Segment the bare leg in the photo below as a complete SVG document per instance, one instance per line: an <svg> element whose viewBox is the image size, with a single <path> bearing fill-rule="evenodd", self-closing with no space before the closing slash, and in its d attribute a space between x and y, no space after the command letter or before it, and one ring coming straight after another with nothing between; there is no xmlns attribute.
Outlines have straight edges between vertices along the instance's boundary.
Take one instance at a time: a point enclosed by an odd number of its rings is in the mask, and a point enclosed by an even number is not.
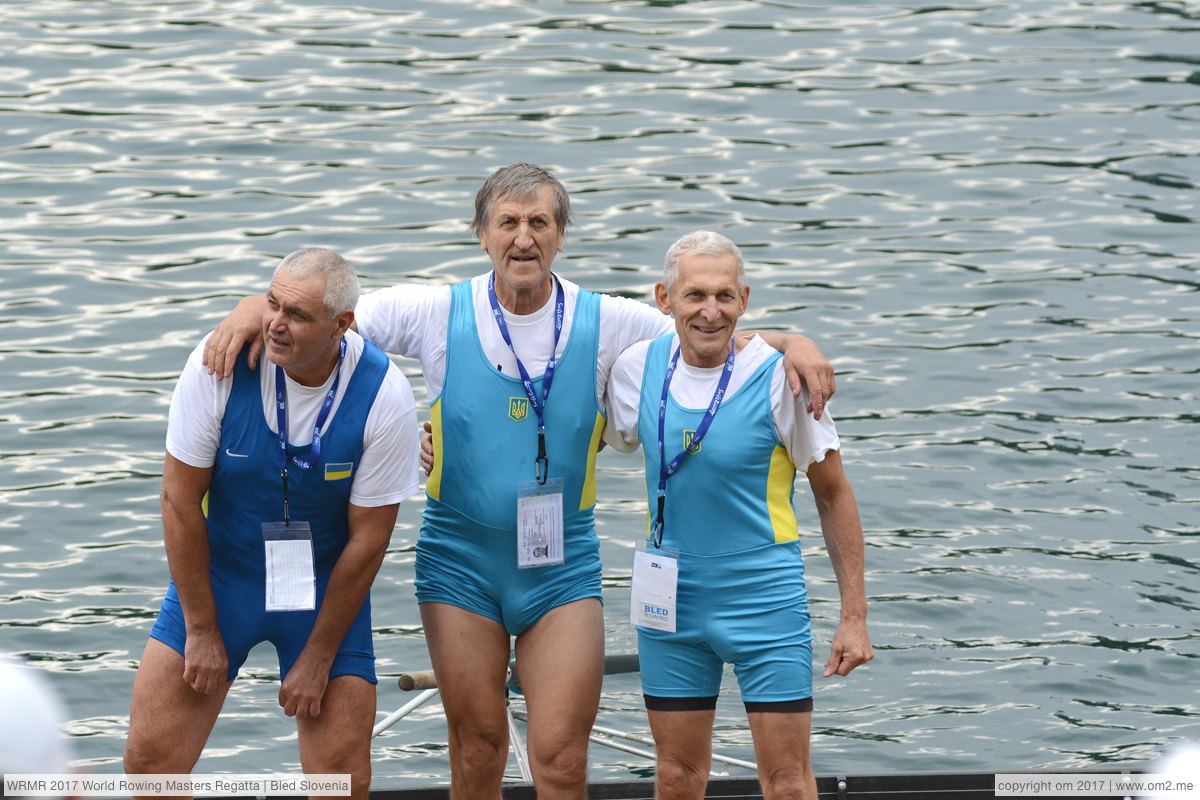
<svg viewBox="0 0 1200 800"><path fill-rule="evenodd" d="M135 678L131 702L130 729L124 753L124 769L127 774L189 774L201 754L218 716L231 683L227 683L213 694L199 694L183 679L184 657L167 645L155 639L149 639Z"/></svg>
<svg viewBox="0 0 1200 800"><path fill-rule="evenodd" d="M658 800L698 800L704 797L710 771L712 746L712 731L716 710L668 711L648 710L648 716L657 751L655 785L655 795Z"/></svg>
<svg viewBox="0 0 1200 800"><path fill-rule="evenodd" d="M367 798L371 775L370 750L371 732L376 709L376 685L358 676L342 675L331 679L323 695L319 717L297 717L301 764L305 774L349 774L351 778L351 796L360 800Z"/></svg>
<svg viewBox="0 0 1200 800"><path fill-rule="evenodd" d="M509 656L509 637L503 627L495 621L451 605L439 603L421 603L420 609L428 646L447 719L451 774L451 800L499 799L504 768L507 761L508 739L505 681Z"/></svg>
<svg viewBox="0 0 1200 800"><path fill-rule="evenodd" d="M811 731L811 712L753 712L748 715L759 771L759 777L765 800L817 800L818 794L815 778L811 770L809 755Z"/></svg>
<svg viewBox="0 0 1200 800"><path fill-rule="evenodd" d="M553 608L517 639L516 648L521 680L529 716L528 736L530 761L539 800L585 798L587 792L588 738L598 710L603 673L603 613L601 603L595 598L588 598Z"/></svg>

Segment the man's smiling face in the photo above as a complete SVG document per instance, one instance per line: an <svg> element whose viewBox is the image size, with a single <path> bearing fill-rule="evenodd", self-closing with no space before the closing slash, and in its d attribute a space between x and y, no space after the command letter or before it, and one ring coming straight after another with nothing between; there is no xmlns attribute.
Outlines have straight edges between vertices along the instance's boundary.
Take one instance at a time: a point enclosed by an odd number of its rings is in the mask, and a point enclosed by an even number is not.
<svg viewBox="0 0 1200 800"><path fill-rule="evenodd" d="M660 311L673 315L680 341L681 355L687 364L702 367L720 366L728 355L737 321L746 312L750 287L739 287L737 258L731 253L716 255L688 253L679 257L678 276L669 291L663 282L656 285L655 294Z"/></svg>

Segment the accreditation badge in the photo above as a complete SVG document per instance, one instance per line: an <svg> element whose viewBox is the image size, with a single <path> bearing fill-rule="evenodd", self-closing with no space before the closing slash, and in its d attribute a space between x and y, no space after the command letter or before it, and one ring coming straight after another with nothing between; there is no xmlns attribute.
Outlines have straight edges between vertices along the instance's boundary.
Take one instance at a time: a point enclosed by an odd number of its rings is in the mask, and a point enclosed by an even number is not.
<svg viewBox="0 0 1200 800"><path fill-rule="evenodd" d="M631 588L630 620L632 625L670 632L676 632L676 594L678 579L678 550L666 547L647 547L646 542L642 541L635 552Z"/></svg>
<svg viewBox="0 0 1200 800"><path fill-rule="evenodd" d="M564 563L563 533L564 529L563 504L563 478L548 479L544 484L533 481L518 484L517 511L517 556L519 569L556 565Z"/></svg>
<svg viewBox="0 0 1200 800"><path fill-rule="evenodd" d="M286 522L268 522L262 524L265 552L266 581L265 586L265 611L315 610L315 584L312 536L308 522Z"/></svg>

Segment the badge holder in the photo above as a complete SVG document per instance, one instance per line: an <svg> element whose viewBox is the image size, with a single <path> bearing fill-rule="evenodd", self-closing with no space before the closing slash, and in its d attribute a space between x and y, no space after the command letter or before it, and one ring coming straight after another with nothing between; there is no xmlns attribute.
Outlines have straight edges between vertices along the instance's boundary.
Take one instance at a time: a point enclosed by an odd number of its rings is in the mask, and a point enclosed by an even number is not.
<svg viewBox="0 0 1200 800"><path fill-rule="evenodd" d="M630 621L632 625L669 632L676 632L676 595L678 579L679 551L670 547L647 547L647 540L641 540L635 552L631 588Z"/></svg>
<svg viewBox="0 0 1200 800"><path fill-rule="evenodd" d="M562 564L564 560L563 537L564 522L563 509L563 478L547 479L545 483L534 481L519 483L517 489L517 556L519 568L532 568Z"/></svg>
<svg viewBox="0 0 1200 800"><path fill-rule="evenodd" d="M266 576L265 593L265 611L315 610L315 584L312 534L308 523L300 521L268 522L262 524L264 540Z"/></svg>

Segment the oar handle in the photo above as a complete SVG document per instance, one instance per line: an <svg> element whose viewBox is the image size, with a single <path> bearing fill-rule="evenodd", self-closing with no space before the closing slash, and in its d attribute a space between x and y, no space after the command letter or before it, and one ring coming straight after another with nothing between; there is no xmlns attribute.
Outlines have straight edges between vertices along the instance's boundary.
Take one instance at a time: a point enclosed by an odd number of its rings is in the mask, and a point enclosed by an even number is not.
<svg viewBox="0 0 1200 800"><path fill-rule="evenodd" d="M437 682L435 673L431 670L402 673L398 679L399 688L406 691L421 690L437 688Z"/></svg>
<svg viewBox="0 0 1200 800"><path fill-rule="evenodd" d="M606 675L630 673L639 671L639 660L638 655L635 651L634 653L625 653L609 654L605 656L604 673Z"/></svg>

